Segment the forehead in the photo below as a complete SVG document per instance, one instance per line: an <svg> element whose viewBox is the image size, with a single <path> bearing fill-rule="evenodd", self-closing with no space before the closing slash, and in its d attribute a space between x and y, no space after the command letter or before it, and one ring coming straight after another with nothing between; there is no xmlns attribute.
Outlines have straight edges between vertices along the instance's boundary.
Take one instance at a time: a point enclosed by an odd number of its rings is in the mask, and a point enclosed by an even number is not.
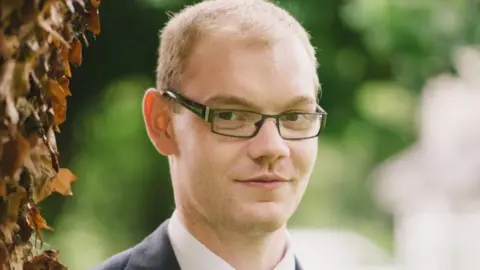
<svg viewBox="0 0 480 270"><path fill-rule="evenodd" d="M192 51L181 86L182 90L192 98L202 102L216 96L228 95L241 97L266 110L275 110L301 96L316 99L315 67L301 42L296 37L283 38L275 42L267 43L255 43L244 40L236 40L223 37L215 37L211 36L202 39Z"/></svg>

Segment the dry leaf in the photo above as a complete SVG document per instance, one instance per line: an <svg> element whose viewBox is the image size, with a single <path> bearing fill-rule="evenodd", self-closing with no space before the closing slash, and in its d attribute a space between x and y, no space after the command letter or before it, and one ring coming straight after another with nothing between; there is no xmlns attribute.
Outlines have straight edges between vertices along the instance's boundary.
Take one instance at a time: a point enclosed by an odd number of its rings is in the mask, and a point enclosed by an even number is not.
<svg viewBox="0 0 480 270"><path fill-rule="evenodd" d="M47 250L42 253L38 255L35 256L31 261L27 262L23 265L23 269L26 270L67 270L67 268L61 264L59 263L58 258L59 251L57 250Z"/></svg>
<svg viewBox="0 0 480 270"><path fill-rule="evenodd" d="M40 138L38 134L31 134L27 139L29 143L30 147L31 148L32 148L36 147L40 140Z"/></svg>
<svg viewBox="0 0 480 270"><path fill-rule="evenodd" d="M29 260L32 254L31 237L34 232L43 241L40 230L52 230L41 216L35 203L46 198L54 191L64 195L71 195L71 183L77 179L68 169L59 169L59 157L54 131L60 132L59 125L66 120L67 96L71 96L70 81L72 74L71 65L77 66L82 64L82 42L88 48L89 44L85 35L86 29L96 35L100 33L99 0L0 0L0 161L0 269L49 270L63 270L67 268L58 263L58 252L49 250Z"/></svg>
<svg viewBox="0 0 480 270"><path fill-rule="evenodd" d="M7 193L6 186L6 184L2 181L0 179L0 197L5 197Z"/></svg>
<svg viewBox="0 0 480 270"><path fill-rule="evenodd" d="M63 89L59 82L51 79L49 81L49 90L52 96L52 106L54 113L54 125L58 125L64 122L66 118L66 109L67 107L66 94Z"/></svg>
<svg viewBox="0 0 480 270"><path fill-rule="evenodd" d="M80 41L76 38L74 38L72 42L71 48L69 54L69 62L74 66L80 66L82 63L82 45Z"/></svg>
<svg viewBox="0 0 480 270"><path fill-rule="evenodd" d="M32 67L30 63L26 62L17 62L15 66L14 72L14 76L12 84L13 84L12 87L17 90L15 90L15 96L21 96L25 95L28 91L30 87L29 81L28 79L29 75L32 70Z"/></svg>
<svg viewBox="0 0 480 270"><path fill-rule="evenodd" d="M62 167L57 175L53 180L53 190L65 196L72 196L73 194L71 190L71 183L77 180L77 178L70 170Z"/></svg>
<svg viewBox="0 0 480 270"><path fill-rule="evenodd" d="M0 229L3 234L5 243L9 244L13 242L13 234L19 230L19 225L17 224L17 220L18 214L22 200L26 198L26 190L22 187L18 186L16 191L11 193L7 195L6 202L6 213L4 213L5 217L5 221L0 224Z"/></svg>
<svg viewBox="0 0 480 270"><path fill-rule="evenodd" d="M2 129L5 129L4 128L4 124L3 126L0 122L0 138L8 136L8 132L6 132L3 130L4 135L2 136ZM2 160L3 154L3 143L0 139L0 161ZM0 170L0 174L1 176L1 172Z"/></svg>
<svg viewBox="0 0 480 270"><path fill-rule="evenodd" d="M58 81L51 79L49 79L49 87L48 87L51 94L55 98L63 101L65 99L66 95L61 85Z"/></svg>
<svg viewBox="0 0 480 270"><path fill-rule="evenodd" d="M58 42L59 42L66 46L70 46L69 45L58 32L55 31L49 23L39 18L38 24L43 30L47 32L50 36L51 37Z"/></svg>
<svg viewBox="0 0 480 270"><path fill-rule="evenodd" d="M1 231L3 235L4 241L7 244L9 244L13 243L13 234L19 230L19 225L15 222L13 221L7 220L1 223L0 224L0 231Z"/></svg>
<svg viewBox="0 0 480 270"><path fill-rule="evenodd" d="M61 101L57 99L53 99L52 102L52 107L55 113L54 116L54 123L55 125L59 125L65 121L66 119L66 111L67 107L66 100Z"/></svg>
<svg viewBox="0 0 480 270"><path fill-rule="evenodd" d="M66 76L70 77L72 76L71 71L69 60L69 53L70 49L66 46L62 46L60 50L60 59L64 66Z"/></svg>
<svg viewBox="0 0 480 270"><path fill-rule="evenodd" d="M51 180L47 178L43 179L43 184L42 184L37 187L35 187L34 195L34 199L36 203L42 201L53 193L53 184ZM38 183L41 180L37 180Z"/></svg>
<svg viewBox="0 0 480 270"><path fill-rule="evenodd" d="M67 76L61 76L58 81L63 90L64 94L67 96L71 96L71 93L69 87L69 78L68 80Z"/></svg>
<svg viewBox="0 0 480 270"><path fill-rule="evenodd" d="M99 35L100 33L100 21L99 12L98 8L92 7L89 11L88 15L86 18L85 22L89 31L90 31L95 35Z"/></svg>
<svg viewBox="0 0 480 270"><path fill-rule="evenodd" d="M7 196L7 216L10 220L15 221L17 220L18 213L21 201L22 200L26 198L26 191L23 187L19 186L18 186L16 191L12 193Z"/></svg>
<svg viewBox="0 0 480 270"><path fill-rule="evenodd" d="M96 9L98 9L100 5L100 2L102 1L98 0L90 0L91 5Z"/></svg>
<svg viewBox="0 0 480 270"><path fill-rule="evenodd" d="M0 168L3 176L7 177L10 179L15 178L15 176L19 174L19 171L24 164L26 159L29 157L30 145L28 141L18 132L15 139L9 141L3 145L3 150L2 161L0 164Z"/></svg>
<svg viewBox="0 0 480 270"><path fill-rule="evenodd" d="M43 238L41 234L40 230L48 230L52 231L54 229L47 225L47 223L40 213L40 209L33 204L28 202L27 207L27 213L26 220L29 227L34 230L36 235L39 239L42 246L43 244Z"/></svg>
<svg viewBox="0 0 480 270"><path fill-rule="evenodd" d="M27 207L27 223L32 229L36 230L38 229L53 230L53 228L49 227L46 222L44 218L42 217L40 213L40 209L33 204L28 202Z"/></svg>
<svg viewBox="0 0 480 270"><path fill-rule="evenodd" d="M50 195L54 191L65 196L72 196L73 194L71 190L71 183L77 180L77 177L69 170L62 167L54 178L50 179L45 179L43 185L37 188L35 192L35 198L38 203Z"/></svg>
<svg viewBox="0 0 480 270"><path fill-rule="evenodd" d="M8 253L7 249L2 241L0 241L0 269L8 269L6 265L3 264L8 261Z"/></svg>

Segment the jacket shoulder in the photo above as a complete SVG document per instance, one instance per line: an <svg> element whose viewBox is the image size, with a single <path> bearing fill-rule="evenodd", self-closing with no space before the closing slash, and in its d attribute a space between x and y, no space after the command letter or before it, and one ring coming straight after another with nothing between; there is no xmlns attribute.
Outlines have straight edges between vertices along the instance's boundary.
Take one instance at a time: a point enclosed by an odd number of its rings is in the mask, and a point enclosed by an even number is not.
<svg viewBox="0 0 480 270"><path fill-rule="evenodd" d="M130 249L125 250L110 257L104 261L90 269L91 270L124 270L130 258L131 254L132 248L128 248Z"/></svg>

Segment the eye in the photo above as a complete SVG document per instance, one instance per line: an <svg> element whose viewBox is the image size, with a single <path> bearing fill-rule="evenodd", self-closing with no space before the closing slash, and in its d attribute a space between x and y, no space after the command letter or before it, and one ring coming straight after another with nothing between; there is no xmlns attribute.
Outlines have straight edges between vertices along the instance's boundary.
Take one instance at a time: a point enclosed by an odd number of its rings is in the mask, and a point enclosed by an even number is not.
<svg viewBox="0 0 480 270"><path fill-rule="evenodd" d="M217 114L218 118L222 119L220 120L235 121L242 120L242 118L239 114L238 112L228 111L222 111Z"/></svg>
<svg viewBox="0 0 480 270"><path fill-rule="evenodd" d="M246 127L252 127L251 124L261 120L261 115L252 112L231 110L222 110L220 111L216 111L214 117L214 128L218 131L223 131L237 129Z"/></svg>
<svg viewBox="0 0 480 270"><path fill-rule="evenodd" d="M281 120L290 121L298 121L300 119L301 115L298 113L288 113L286 114L285 114L281 116Z"/></svg>

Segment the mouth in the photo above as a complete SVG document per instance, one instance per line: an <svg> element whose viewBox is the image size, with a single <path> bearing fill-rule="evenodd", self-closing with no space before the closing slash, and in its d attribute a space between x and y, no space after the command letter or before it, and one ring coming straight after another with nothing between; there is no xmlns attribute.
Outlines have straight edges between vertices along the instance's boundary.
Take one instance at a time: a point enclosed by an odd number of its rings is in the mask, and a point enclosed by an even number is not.
<svg viewBox="0 0 480 270"><path fill-rule="evenodd" d="M269 190L278 188L284 185L288 184L289 180L285 178L274 175L262 175L264 176L260 176L248 179L235 181L235 182L247 187L254 188L267 189Z"/></svg>

